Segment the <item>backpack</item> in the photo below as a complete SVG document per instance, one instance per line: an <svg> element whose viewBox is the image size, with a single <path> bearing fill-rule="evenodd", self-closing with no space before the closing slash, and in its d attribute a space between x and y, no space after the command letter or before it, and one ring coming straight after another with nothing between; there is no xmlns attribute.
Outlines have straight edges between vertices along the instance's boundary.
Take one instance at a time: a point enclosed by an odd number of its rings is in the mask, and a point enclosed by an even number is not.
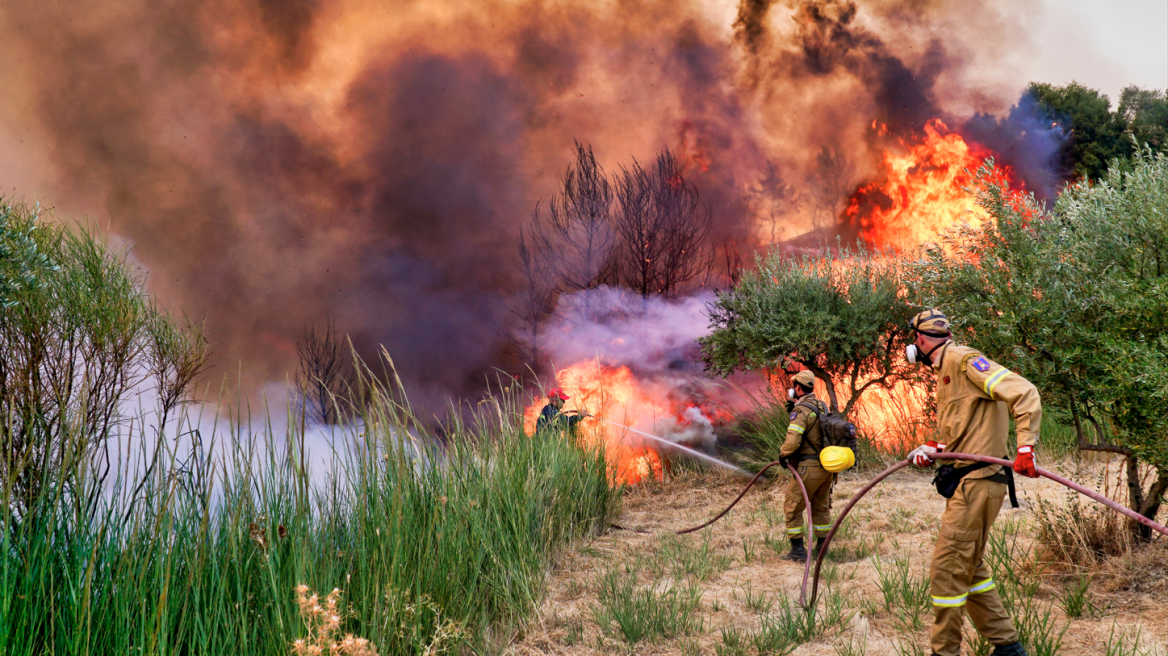
<svg viewBox="0 0 1168 656"><path fill-rule="evenodd" d="M846 447L856 452L858 446L856 434L857 430L854 424L836 413L829 412L825 403L819 409L812 404L808 404L804 406L810 409L815 416L820 425L821 437L821 449L830 446Z"/></svg>

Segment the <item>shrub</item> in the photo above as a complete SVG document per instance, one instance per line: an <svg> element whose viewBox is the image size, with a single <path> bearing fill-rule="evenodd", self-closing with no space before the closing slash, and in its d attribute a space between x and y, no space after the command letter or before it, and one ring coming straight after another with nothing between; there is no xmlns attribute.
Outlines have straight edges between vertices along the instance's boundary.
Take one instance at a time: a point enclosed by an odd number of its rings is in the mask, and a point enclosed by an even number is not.
<svg viewBox="0 0 1168 656"><path fill-rule="evenodd" d="M522 398L486 398L481 417L447 428L442 445L385 387L362 374L368 400L355 424L335 428L331 465L314 473L314 458L327 455L306 453L306 437L292 420L285 432L268 416L258 430L247 420L233 422L221 433L182 414L175 420L185 438L177 443L146 433L147 447L161 454L151 470L122 469L88 514L79 514L67 493L41 493L25 522L12 514L12 481L7 481L0 525L0 596L6 603L0 653L16 655L49 653L77 655L119 653L286 654L295 640L309 638L294 591L297 585L346 590L346 630L370 640L384 654L412 654L433 645L448 645L458 631L479 639L497 625L523 621L542 597L549 558L566 542L606 526L619 504L619 490L610 489L604 454L561 437L530 438L522 432ZM70 479L91 486L94 473L85 461L76 461Z"/></svg>

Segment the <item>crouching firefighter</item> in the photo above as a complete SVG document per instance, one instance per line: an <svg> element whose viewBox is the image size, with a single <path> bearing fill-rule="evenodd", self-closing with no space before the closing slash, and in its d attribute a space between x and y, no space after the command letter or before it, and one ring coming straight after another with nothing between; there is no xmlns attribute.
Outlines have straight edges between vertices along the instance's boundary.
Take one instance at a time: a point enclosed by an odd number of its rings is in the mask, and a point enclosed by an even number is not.
<svg viewBox="0 0 1168 656"><path fill-rule="evenodd" d="M820 464L819 453L825 447L819 417L827 412L825 404L813 393L815 377L810 371L802 370L792 377L793 386L788 392L787 408L790 413L790 424L779 455L783 468L789 463L796 467L806 489L811 505L813 532L821 541L831 528L831 494L836 475L829 472ZM792 549L785 559L802 562L808 558L803 537L812 533L804 528L806 503L798 483L793 476L785 492L784 509L787 533ZM819 547L818 541L814 550L817 555Z"/></svg>
<svg viewBox="0 0 1168 656"><path fill-rule="evenodd" d="M951 461L940 467L933 481L939 493L947 499L930 569L931 591L935 617L930 643L935 656L959 656L964 613L983 637L994 645L993 656L1026 656L1026 652L997 592L991 572L983 558L988 535L1008 492L1013 507L1017 507L1013 481L1013 472L1037 478L1033 453L1041 421L1040 397L1034 385L973 349L952 341L949 321L939 310L931 309L917 314L908 324L914 342L905 349L909 362L930 366L936 375L937 438L908 454L915 466L930 467L934 461L930 456L940 451L960 452L1008 459L1007 440L1011 413L1015 420L1018 446L1013 470L981 462Z"/></svg>
<svg viewBox="0 0 1168 656"><path fill-rule="evenodd" d="M548 402L542 409L536 424L536 434L544 433L557 430L561 431L574 429L577 424L585 418L591 416L588 412L584 411L575 412L563 410L564 404L569 398L561 387L557 387L548 391Z"/></svg>

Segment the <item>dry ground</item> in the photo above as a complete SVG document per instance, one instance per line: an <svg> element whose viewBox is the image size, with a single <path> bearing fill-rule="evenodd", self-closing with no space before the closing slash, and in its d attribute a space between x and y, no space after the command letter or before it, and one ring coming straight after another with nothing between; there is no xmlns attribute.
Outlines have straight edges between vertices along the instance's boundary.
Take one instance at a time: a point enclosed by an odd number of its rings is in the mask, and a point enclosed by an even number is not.
<svg viewBox="0 0 1168 656"><path fill-rule="evenodd" d="M569 552L556 564L548 582L548 595L536 618L511 646L516 654L661 654L755 656L770 648L750 644L750 636L782 624L782 608L798 601L803 566L779 559L786 550L781 505L786 477L761 489L756 486L731 513L710 528L689 536L674 537L673 531L706 521L729 503L743 487L742 479L718 475L689 474L629 490L617 527ZM932 606L919 603L943 500L932 488L928 474L903 470L882 483L857 506L833 546L836 560L829 569L827 588L843 618L809 640L799 639L792 648L771 642L774 654L868 656L926 653ZM1004 508L996 524L1018 568L1019 581L1029 580L1037 592L1029 597L1031 623L1046 619L1053 638L1065 627L1057 654L1168 654L1168 547L1163 540L1132 555L1077 572L1065 565L1042 564L1035 541L1035 495L1062 505L1066 497L1061 486L1043 479L1019 484L1020 510ZM690 624L633 641L604 613L618 606L620 585L640 592L649 608L661 608L671 589L701 596L689 614ZM1082 576L1090 576L1086 610L1077 618L1067 618L1068 590ZM876 472L848 472L841 476L834 495L837 509ZM909 595L887 597L881 590L881 570L888 590L916 588ZM976 651L967 643L964 653L989 653L984 645ZM1073 465L1065 462L1062 473L1074 476ZM684 607L685 593L671 600ZM1139 650L1130 648L1138 631Z"/></svg>

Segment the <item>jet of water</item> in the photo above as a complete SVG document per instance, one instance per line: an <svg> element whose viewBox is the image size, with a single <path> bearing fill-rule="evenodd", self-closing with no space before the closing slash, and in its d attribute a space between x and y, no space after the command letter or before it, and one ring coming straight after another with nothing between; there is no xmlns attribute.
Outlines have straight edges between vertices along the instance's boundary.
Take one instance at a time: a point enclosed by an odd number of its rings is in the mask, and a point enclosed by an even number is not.
<svg viewBox="0 0 1168 656"><path fill-rule="evenodd" d="M746 477L751 477L752 474L738 467L693 449L637 429L614 422L600 417L595 418L615 426L654 440L673 449L677 449L687 454L715 465L728 469Z"/></svg>

